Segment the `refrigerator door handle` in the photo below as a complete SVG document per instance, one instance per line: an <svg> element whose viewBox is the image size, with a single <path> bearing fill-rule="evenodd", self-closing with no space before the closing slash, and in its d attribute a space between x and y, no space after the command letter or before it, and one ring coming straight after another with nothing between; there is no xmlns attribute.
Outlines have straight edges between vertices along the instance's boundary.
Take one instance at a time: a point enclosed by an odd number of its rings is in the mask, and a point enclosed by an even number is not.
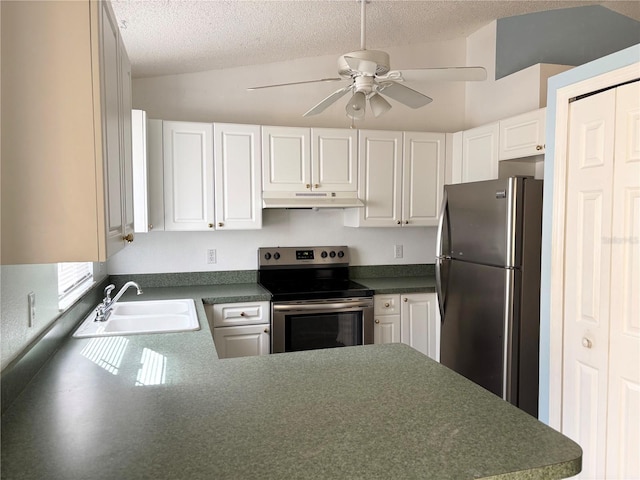
<svg viewBox="0 0 640 480"><path fill-rule="evenodd" d="M439 222L436 243L436 262L435 266L436 288L437 302L439 307L441 323L444 321L445 303L444 292L442 286L441 268L443 260L448 257L443 256L443 231L445 223L445 215L448 216L448 197L446 188L444 188L443 200L439 217ZM447 220L447 229L449 224Z"/></svg>

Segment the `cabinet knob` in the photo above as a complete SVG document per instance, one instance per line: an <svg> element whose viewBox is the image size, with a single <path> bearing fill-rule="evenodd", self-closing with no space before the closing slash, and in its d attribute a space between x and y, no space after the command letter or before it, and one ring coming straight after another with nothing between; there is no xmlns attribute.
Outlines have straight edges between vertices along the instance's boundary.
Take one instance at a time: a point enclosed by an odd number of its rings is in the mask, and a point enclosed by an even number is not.
<svg viewBox="0 0 640 480"><path fill-rule="evenodd" d="M536 148L537 151L539 151L543 149L544 149L545 146L543 145L537 145Z"/></svg>
<svg viewBox="0 0 640 480"><path fill-rule="evenodd" d="M313 185L315 189L319 188L320 185L316 183L316 184Z"/></svg>
<svg viewBox="0 0 640 480"><path fill-rule="evenodd" d="M408 298L405 297L403 300L405 303L408 302Z"/></svg>
<svg viewBox="0 0 640 480"><path fill-rule="evenodd" d="M380 320L379 319L375 319L375 323L378 324L380 323Z"/></svg>
<svg viewBox="0 0 640 480"><path fill-rule="evenodd" d="M153 228L153 224L149 224L148 227L149 230L152 230Z"/></svg>
<svg viewBox="0 0 640 480"><path fill-rule="evenodd" d="M213 228L214 226L214 224L213 223L209 223L208 226L209 228Z"/></svg>
<svg viewBox="0 0 640 480"><path fill-rule="evenodd" d="M269 328L265 328L264 331L264 333L269 333Z"/></svg>
<svg viewBox="0 0 640 480"><path fill-rule="evenodd" d="M383 305L387 308L391 307L390 306L390 303L388 302Z"/></svg>
<svg viewBox="0 0 640 480"><path fill-rule="evenodd" d="M125 236L123 236L123 240L129 243L132 243L134 240L134 235L131 233L130 233Z"/></svg>
<svg viewBox="0 0 640 480"><path fill-rule="evenodd" d="M223 227L224 225L224 223L223 222L219 222L218 225L218 227Z"/></svg>
<svg viewBox="0 0 640 480"><path fill-rule="evenodd" d="M399 220L396 222L398 225L401 225L402 222Z"/></svg>
<svg viewBox="0 0 640 480"><path fill-rule="evenodd" d="M240 315L241 317L245 317L246 316L245 312L241 312Z"/></svg>
<svg viewBox="0 0 640 480"><path fill-rule="evenodd" d="M585 337L583 337L582 342L582 346L589 349L592 348L592 342L589 338Z"/></svg>
<svg viewBox="0 0 640 480"><path fill-rule="evenodd" d="M409 221L407 220L405 220L405 224L409 224Z"/></svg>
<svg viewBox="0 0 640 480"><path fill-rule="evenodd" d="M305 185L307 189L310 189L311 187L311 185L309 184L307 184Z"/></svg>

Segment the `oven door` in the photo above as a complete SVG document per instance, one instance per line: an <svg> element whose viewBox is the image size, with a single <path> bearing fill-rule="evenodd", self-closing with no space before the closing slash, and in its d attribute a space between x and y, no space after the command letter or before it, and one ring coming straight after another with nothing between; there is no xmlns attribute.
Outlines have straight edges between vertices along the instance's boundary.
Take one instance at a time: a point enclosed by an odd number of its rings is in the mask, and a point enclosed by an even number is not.
<svg viewBox="0 0 640 480"><path fill-rule="evenodd" d="M287 302L273 302L272 308L271 353L278 353L358 345L372 344L374 323L373 308L373 299L369 297Z"/></svg>

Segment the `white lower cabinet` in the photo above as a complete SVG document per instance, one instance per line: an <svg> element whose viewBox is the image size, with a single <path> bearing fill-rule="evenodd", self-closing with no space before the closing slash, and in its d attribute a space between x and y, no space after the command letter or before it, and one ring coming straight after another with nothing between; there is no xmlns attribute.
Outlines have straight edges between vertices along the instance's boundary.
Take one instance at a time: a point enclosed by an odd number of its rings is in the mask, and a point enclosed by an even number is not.
<svg viewBox="0 0 640 480"><path fill-rule="evenodd" d="M237 303L205 305L205 310L212 331L215 345L219 358L232 358L246 356L266 355L270 353L270 302L249 302L247 303Z"/></svg>
<svg viewBox="0 0 640 480"><path fill-rule="evenodd" d="M435 360L439 360L439 321L435 293L414 293L410 294L374 295L374 343L378 344L391 343L405 343Z"/></svg>

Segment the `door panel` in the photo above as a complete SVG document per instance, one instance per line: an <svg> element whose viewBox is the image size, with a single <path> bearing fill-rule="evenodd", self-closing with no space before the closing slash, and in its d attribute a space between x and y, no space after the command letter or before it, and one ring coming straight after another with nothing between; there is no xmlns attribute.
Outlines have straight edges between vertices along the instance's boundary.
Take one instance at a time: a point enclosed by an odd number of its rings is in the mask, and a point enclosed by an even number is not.
<svg viewBox="0 0 640 480"><path fill-rule="evenodd" d="M503 397L503 374L505 339L505 295L508 279L508 271L504 269L453 260L445 261L447 273L446 307L441 326L441 337L440 360L442 364L454 370L496 394Z"/></svg>

